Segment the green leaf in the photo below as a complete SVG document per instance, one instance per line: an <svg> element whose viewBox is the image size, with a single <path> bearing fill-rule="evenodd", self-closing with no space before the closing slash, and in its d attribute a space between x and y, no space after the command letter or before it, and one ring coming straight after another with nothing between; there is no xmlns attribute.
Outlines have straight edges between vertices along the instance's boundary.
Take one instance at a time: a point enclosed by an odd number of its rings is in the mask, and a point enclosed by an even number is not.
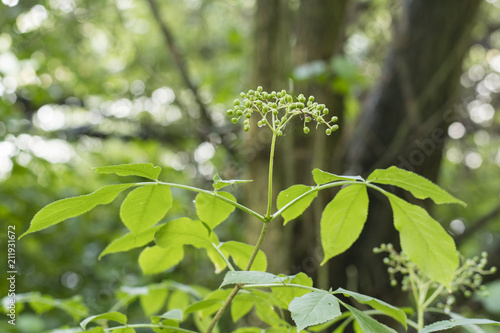
<svg viewBox="0 0 500 333"><path fill-rule="evenodd" d="M161 273L175 266L183 259L184 255L184 251L182 246L171 247L169 248L163 248L158 246L154 246L145 248L141 253L138 260L141 269L145 275Z"/></svg>
<svg viewBox="0 0 500 333"><path fill-rule="evenodd" d="M175 308L183 310L189 306L190 301L191 297L190 296L186 291L177 289L178 290L173 291L170 296L168 302L168 306L166 307L170 310L177 309Z"/></svg>
<svg viewBox="0 0 500 333"><path fill-rule="evenodd" d="M92 316L87 318L80 323L80 326L85 330L89 322L100 320L112 320L118 322L122 324L126 324L127 322L127 316L119 312L107 312L109 313L105 313L98 315Z"/></svg>
<svg viewBox="0 0 500 333"><path fill-rule="evenodd" d="M99 256L99 259L107 254L125 251L135 248L143 246L147 244L153 240L156 232L162 225L150 227L141 231L137 233L128 233L120 237L115 239L103 250Z"/></svg>
<svg viewBox="0 0 500 333"><path fill-rule="evenodd" d="M223 270L226 266L224 261L212 244L217 245L219 242L215 233L210 233L206 226L200 221L194 221L188 218L180 218L180 219L169 221L158 230L155 237L155 241L158 246L168 249L169 248L177 248L186 245L191 245L197 248L204 248L207 252L208 256L216 268L216 272Z"/></svg>
<svg viewBox="0 0 500 333"><path fill-rule="evenodd" d="M339 288L333 293L335 294L340 293L346 296L352 297L362 304L366 304L377 310L378 310L400 322L407 329L407 324L406 322L407 318L404 311L385 302L375 298L340 288Z"/></svg>
<svg viewBox="0 0 500 333"><path fill-rule="evenodd" d="M246 266L255 247L244 243L233 241L229 241L224 243L219 248L226 257L231 257L236 265L243 270ZM257 271L267 271L267 258L263 251L259 250L251 267L250 270Z"/></svg>
<svg viewBox="0 0 500 333"><path fill-rule="evenodd" d="M168 295L168 290L164 288L158 289L160 288L151 288L150 286L148 294L139 296L140 303L145 315L150 316L158 312L162 309Z"/></svg>
<svg viewBox="0 0 500 333"><path fill-rule="evenodd" d="M48 295L42 295L38 293L35 293L31 299L30 298L29 304L34 311L38 314L41 314L54 308L56 300L52 296Z"/></svg>
<svg viewBox="0 0 500 333"><path fill-rule="evenodd" d="M168 319L178 321L182 321L183 319L183 311L180 309L172 309L160 316L159 317L163 319Z"/></svg>
<svg viewBox="0 0 500 333"><path fill-rule="evenodd" d="M271 288L273 294L277 302L281 308L287 309L290 303L295 297L299 297L311 291L302 288L290 287L278 287L274 288ZM296 275L291 279L290 283L295 284L312 287L313 283L312 279L305 274L301 272Z"/></svg>
<svg viewBox="0 0 500 333"><path fill-rule="evenodd" d="M221 223L235 210L235 206L232 205L225 202L213 195L208 194L204 193L200 193L196 196L195 203L196 209L198 217L204 222L212 229ZM232 201L236 202L235 197L231 194L227 192L218 192L217 194L226 198Z"/></svg>
<svg viewBox="0 0 500 333"><path fill-rule="evenodd" d="M91 329L85 332L92 333L105 333L104 329L101 327L95 327ZM71 332L75 332L75 331L71 330L72 331L68 331L68 333ZM64 330L63 333L65 332ZM77 330L76 333L77 332L78 332Z"/></svg>
<svg viewBox="0 0 500 333"><path fill-rule="evenodd" d="M236 184L247 183L252 182L252 180L222 180L218 174L216 173L213 178L213 187L216 191L225 187L228 186Z"/></svg>
<svg viewBox="0 0 500 333"><path fill-rule="evenodd" d="M59 200L48 205L41 209L33 218L31 222L30 227L20 238L24 237L26 235L49 227L65 220L69 218L84 214L99 205L103 205L108 204L114 200L123 190L138 185L134 184L117 184L113 185L109 185L101 188L91 194Z"/></svg>
<svg viewBox="0 0 500 333"><path fill-rule="evenodd" d="M252 308L254 305L254 300L250 299L249 299L248 295L237 294L236 296L231 303L231 317L234 323L238 322L242 317L243 317L250 312Z"/></svg>
<svg viewBox="0 0 500 333"><path fill-rule="evenodd" d="M134 333L136 332L134 328L127 327L129 328L122 328L116 329L111 332L115 333Z"/></svg>
<svg viewBox="0 0 500 333"><path fill-rule="evenodd" d="M415 263L426 276L433 280L443 284L449 288L459 264L459 260L455 244L452 238L436 220L429 216L426 210L418 206L409 203L390 193L386 193L389 199L393 211L395 228L399 231L402 250L408 255L409 259Z"/></svg>
<svg viewBox="0 0 500 333"><path fill-rule="evenodd" d="M161 185L156 184L152 185L147 185L136 189L129 193L125 200L123 202L120 209L120 217L122 221L129 230L134 233L139 232L155 224L163 218L172 205L172 195L169 187Z"/></svg>
<svg viewBox="0 0 500 333"><path fill-rule="evenodd" d="M161 167L152 165L151 163L139 163L137 164L127 164L107 166L92 168L95 172L103 174L109 174L114 173L120 176L138 176L146 178L153 180L157 180L161 171Z"/></svg>
<svg viewBox="0 0 500 333"><path fill-rule="evenodd" d="M296 325L298 332L307 327L323 323L333 319L341 315L339 303L336 297L325 291L314 291L293 299L289 306L289 310L291 313L292 318Z"/></svg>
<svg viewBox="0 0 500 333"><path fill-rule="evenodd" d="M485 324L500 326L500 322L487 319L478 319L461 318L457 319L453 319L436 322L432 324L426 326L418 333L428 333L446 330L459 326L478 325L487 325Z"/></svg>
<svg viewBox="0 0 500 333"><path fill-rule="evenodd" d="M300 216L310 205L313 200L317 197L318 193L317 191L314 191L299 200L290 206L281 213L284 219L284 226L290 221ZM314 187L298 184L300 185L294 185L285 190L281 191L278 196L277 201L277 208L281 209L293 200L314 188Z"/></svg>
<svg viewBox="0 0 500 333"><path fill-rule="evenodd" d="M320 185L328 183L335 181L361 181L365 182L363 178L359 176L345 176L341 175L341 176L320 170L320 169L317 168L312 171L313 178L316 184Z"/></svg>
<svg viewBox="0 0 500 333"><path fill-rule="evenodd" d="M463 206L467 206L464 202L454 197L440 187L424 177L409 171L392 166L387 169L378 169L373 171L366 181L382 184L392 185L400 187L412 193L412 195L419 199L431 198L436 204L453 203L457 203Z"/></svg>
<svg viewBox="0 0 500 333"><path fill-rule="evenodd" d="M363 330L364 333L397 333L396 331L379 322L373 318L361 311L347 304L342 303L353 315L360 326Z"/></svg>
<svg viewBox="0 0 500 333"><path fill-rule="evenodd" d="M351 185L340 190L334 198L325 208L322 214L320 223L321 227L321 241L325 257L322 262L321 266L331 258L347 250L358 238L363 228L367 218L368 208L368 197L365 185Z"/></svg>
<svg viewBox="0 0 500 333"><path fill-rule="evenodd" d="M258 284L281 283L291 278L288 276L281 277L270 273L257 271L228 271L225 276L223 281L220 287L221 288L227 285L236 284L249 284L247 285Z"/></svg>

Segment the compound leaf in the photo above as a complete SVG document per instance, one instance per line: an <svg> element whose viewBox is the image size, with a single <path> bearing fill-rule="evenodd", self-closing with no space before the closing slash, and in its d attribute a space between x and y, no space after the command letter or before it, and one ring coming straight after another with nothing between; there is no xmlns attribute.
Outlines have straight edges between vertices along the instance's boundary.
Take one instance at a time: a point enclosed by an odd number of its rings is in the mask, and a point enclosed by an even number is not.
<svg viewBox="0 0 500 333"><path fill-rule="evenodd" d="M196 197L195 201L195 205L198 217L204 222L212 229L221 223L235 210L235 206L223 201L215 196L205 193L199 193ZM236 202L235 198L231 193L221 191L216 193L232 201Z"/></svg>
<svg viewBox="0 0 500 333"><path fill-rule="evenodd" d="M449 287L459 263L459 260L455 244L452 238L438 222L428 215L427 211L421 207L413 205L398 197L389 193L385 193L388 197L393 211L395 228L400 232L400 240L402 249L408 256L422 271L426 275L431 279Z"/></svg>
<svg viewBox="0 0 500 333"><path fill-rule="evenodd" d="M301 288L294 287L290 286L291 287L279 287L271 288L274 296L276 300L280 307L287 309L290 303L295 297L299 297L309 292L308 290ZM312 279L304 273L300 272L291 279L290 284L296 284L305 286L312 287L313 283Z"/></svg>
<svg viewBox="0 0 500 333"><path fill-rule="evenodd" d="M321 264L322 265L331 258L347 250L356 240L359 236L363 228L367 218L368 208L368 197L365 185L351 185L340 190L334 198L325 208L322 214L320 223L321 227L321 241L325 257Z"/></svg>
<svg viewBox="0 0 500 333"><path fill-rule="evenodd" d="M157 180L161 171L161 167L155 166L151 163L138 163L136 164L127 164L97 167L93 169L95 172L103 174L109 174L114 173L120 176L138 176L146 178L153 180Z"/></svg>
<svg viewBox="0 0 500 333"><path fill-rule="evenodd" d="M386 169L377 169L372 172L366 181L377 183L397 186L406 190L412 193L412 195L419 199L431 198L436 204L453 203L457 203L463 206L467 206L464 202L454 197L443 189L426 178L412 172L392 166Z"/></svg>
<svg viewBox="0 0 500 333"><path fill-rule="evenodd" d="M155 224L163 218L172 205L172 195L169 187L156 184L151 185L146 185L130 192L122 204L120 210L120 218L127 228L133 233L138 232Z"/></svg>
<svg viewBox="0 0 500 333"><path fill-rule="evenodd" d="M294 298L289 305L289 310L291 313L292 318L296 325L298 332L307 327L323 323L333 319L341 315L339 303L336 297L325 291L313 291L302 296Z"/></svg>
<svg viewBox="0 0 500 333"><path fill-rule="evenodd" d="M69 218L81 215L89 211L99 205L103 205L108 204L114 200L120 193L126 189L138 185L134 184L117 184L105 186L90 194L59 200L48 205L41 209L33 218L30 224L30 228L22 235L19 237L21 238L28 234L41 230L61 222Z"/></svg>
<svg viewBox="0 0 500 333"><path fill-rule="evenodd" d="M317 191L314 191L297 201L282 212L282 215L284 219L284 226L290 221L300 216L310 205L313 200L317 197L318 193ZM293 200L307 192L314 188L313 187L299 184L300 185L294 185L285 190L281 191L278 196L277 201L277 208L281 209Z"/></svg>
<svg viewBox="0 0 500 333"><path fill-rule="evenodd" d="M156 288L148 287L148 293L144 295L139 296L140 303L145 315L150 316L156 313L162 309L165 303L166 299L168 295L168 290L164 288Z"/></svg>

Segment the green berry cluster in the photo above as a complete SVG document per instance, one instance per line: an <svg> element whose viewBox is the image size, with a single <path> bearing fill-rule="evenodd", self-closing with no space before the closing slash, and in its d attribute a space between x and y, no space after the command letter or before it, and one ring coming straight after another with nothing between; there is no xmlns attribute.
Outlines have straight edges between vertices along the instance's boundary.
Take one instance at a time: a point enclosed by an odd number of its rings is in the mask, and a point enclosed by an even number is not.
<svg viewBox="0 0 500 333"><path fill-rule="evenodd" d="M443 288L442 296L445 300L436 305L449 312L451 307L455 303L455 298L452 293L461 292L468 298L475 292L485 293L486 291L483 285L483 275L492 274L496 272L496 266L486 270L487 260L487 253L483 252L481 256L477 256L471 259L467 259L462 256L460 258L460 265L455 274L454 280L451 285L451 293ZM436 282L432 281L425 277L415 264L402 252L398 253L394 248L392 244L381 244L381 246L373 249L373 253L380 253L385 252L389 255L383 259L384 263L389 266L387 270L390 276L391 285L395 287L398 283L395 276L398 273L402 275L401 282L401 287L403 291L410 291L415 284L426 285L426 288L437 289L440 285Z"/></svg>
<svg viewBox="0 0 500 333"><path fill-rule="evenodd" d="M273 91L270 93L264 91L260 85L256 90L250 90L246 93L240 93L241 99L235 99L233 108L228 110L227 114L232 117L231 121L236 124L242 117L244 120L244 131L250 130L250 119L255 112L260 118L257 123L259 127L268 127L278 136L282 136L286 124L294 117L298 115L303 119L303 132L307 135L310 131L310 124L313 120L317 127L322 124L326 125L325 133L329 135L340 127L336 124L338 117L334 116L326 120L329 110L324 104L315 103L313 95L307 98L302 94L295 98L284 90L280 92Z"/></svg>

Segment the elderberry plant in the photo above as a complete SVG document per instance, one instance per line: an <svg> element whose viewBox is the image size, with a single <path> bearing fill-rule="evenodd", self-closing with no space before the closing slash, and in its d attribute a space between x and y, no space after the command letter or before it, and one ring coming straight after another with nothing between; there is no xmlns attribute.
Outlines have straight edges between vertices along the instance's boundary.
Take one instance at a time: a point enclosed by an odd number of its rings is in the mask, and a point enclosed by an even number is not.
<svg viewBox="0 0 500 333"><path fill-rule="evenodd" d="M313 280L304 273L290 276L267 273L267 256L261 249L269 225L283 220L284 225L303 214L317 196L319 191L333 187L341 188L326 206L321 217L321 243L324 254L322 264L351 247L361 233L368 214L368 189L378 191L387 197L393 210L394 224L400 235L401 247L408 258L425 278L450 289L460 261L453 240L438 222L419 206L411 204L384 189L385 185L397 186L410 192L418 199L430 198L437 204L465 204L432 182L411 172L394 167L374 170L366 179L359 176L341 176L317 169L312 170L313 185L297 184L283 190L273 198L273 166L275 155L276 138L281 136L292 118L299 116L304 120L303 133L309 133L311 124L325 127L325 134L329 135L338 129L335 116L328 119L329 109L302 95L295 98L283 91L267 93L260 87L241 94L228 113L235 124L243 117L243 130L250 130L250 120L255 114L258 118L258 126L271 130L266 212L258 212L240 202L230 193L222 190L236 185L251 186L251 180L223 180L215 173L211 190L159 180L162 168L149 163L130 164L96 167L96 173L143 177L146 181L107 185L90 194L59 200L44 207L33 217L29 228L21 237L55 225L69 218L83 214L99 205L110 204L121 192L129 191L121 205L119 215L128 232L111 242L98 257L137 248L144 248L137 260L144 274L162 274L174 268L185 257L184 246L190 246L204 251L215 268L215 273L225 272L219 289L212 291L199 286L188 286L172 280L141 287L124 287L121 291L122 296L109 312L90 316L80 299L58 300L39 294L24 295L25 302L41 312L57 307L69 313L77 320L87 317L80 322L81 329L95 333L134 333L136 328L149 328L155 332L197 332L187 328L189 324L194 324L198 331L210 333L218 330L219 321L228 309L235 324L252 312L274 332L317 331L337 324L336 332L343 332L347 325L354 322L363 332L394 333L393 329L375 320L371 314L382 314L395 319L399 326L407 329L408 321L404 311L380 300L341 288L326 290L313 287ZM261 231L256 244L252 245L228 239L220 241L216 227L225 222L236 208L247 214ZM168 213L174 199L171 187L195 193L196 216L183 217L171 220ZM138 299L150 322L140 324L129 324L127 316L119 310ZM374 309L363 311L348 303L349 297ZM261 327L243 327L233 331L241 333L261 332ZM289 311L294 324L287 321L283 311ZM421 332L434 332L433 328L425 327ZM117 321L120 325L110 326L107 321ZM273 201L278 209L272 213ZM77 327L70 332L80 331Z"/></svg>

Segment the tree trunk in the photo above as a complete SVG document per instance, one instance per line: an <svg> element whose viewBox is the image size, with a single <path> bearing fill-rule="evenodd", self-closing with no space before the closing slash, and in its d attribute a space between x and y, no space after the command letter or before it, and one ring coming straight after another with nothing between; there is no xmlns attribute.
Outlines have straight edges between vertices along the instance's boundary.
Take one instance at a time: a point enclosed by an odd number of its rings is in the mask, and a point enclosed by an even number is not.
<svg viewBox="0 0 500 333"><path fill-rule="evenodd" d="M446 126L453 110L453 103L462 70L461 64L469 44L469 35L474 18L480 4L480 0L463 1L445 0L404 1L399 23L395 25L394 37L383 75L378 84L367 100L355 132L350 143L346 160L348 173L365 175L377 168L384 168L393 165L410 170L436 181L441 161L443 148L446 137ZM392 221L392 214L386 200L372 195L368 220L360 238L348 252L332 261L331 270L334 285L345 285L349 274L351 288L359 286L361 292L392 302L388 297L392 290L380 255L373 255L370 249L385 242L399 243ZM403 196L407 193L397 193Z"/></svg>

